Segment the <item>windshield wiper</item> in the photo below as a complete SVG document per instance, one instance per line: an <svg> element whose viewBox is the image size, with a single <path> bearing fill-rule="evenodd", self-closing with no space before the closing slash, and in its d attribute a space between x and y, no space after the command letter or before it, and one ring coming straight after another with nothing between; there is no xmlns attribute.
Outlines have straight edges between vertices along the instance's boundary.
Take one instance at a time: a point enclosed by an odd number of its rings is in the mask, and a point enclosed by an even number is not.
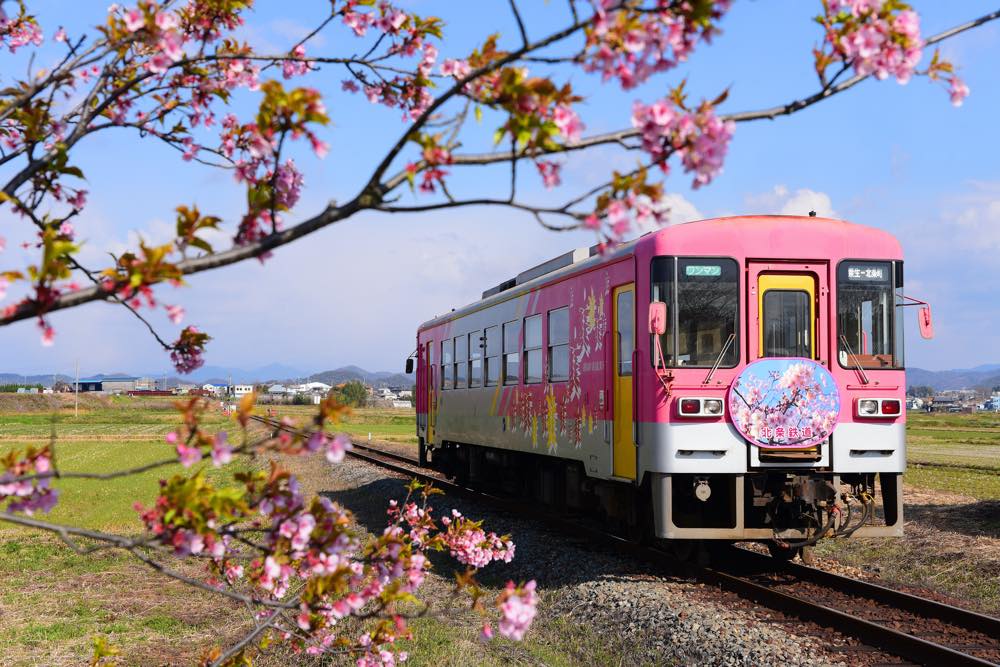
<svg viewBox="0 0 1000 667"><path fill-rule="evenodd" d="M847 340L845 335L841 334L840 338L850 356L853 357L856 369L862 377L862 383L866 385L869 384L869 380L858 358L854 353Z"/></svg>
<svg viewBox="0 0 1000 667"><path fill-rule="evenodd" d="M716 359L711 369L702 384L708 384L716 371L729 348L735 339L735 333L731 333L720 353Z"/></svg>

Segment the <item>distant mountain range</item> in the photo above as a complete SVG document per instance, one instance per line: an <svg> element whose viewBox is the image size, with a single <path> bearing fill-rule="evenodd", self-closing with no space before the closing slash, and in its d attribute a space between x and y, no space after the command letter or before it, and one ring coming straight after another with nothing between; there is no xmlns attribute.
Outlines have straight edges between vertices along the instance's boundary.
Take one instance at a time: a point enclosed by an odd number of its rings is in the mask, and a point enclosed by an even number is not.
<svg viewBox="0 0 1000 667"><path fill-rule="evenodd" d="M241 384L276 382L293 383L308 381L318 381L333 385L353 380L359 380L375 386L394 386L409 387L414 384L414 375L385 371L372 372L353 365L306 375L299 369L280 364L271 364L250 370L231 367L206 366L185 377L167 376L167 387L173 387L180 383L191 384L215 383L225 384L230 381ZM906 369L908 386L931 386L935 391L1000 386L1000 364L984 364L974 368L937 371L930 371L918 368ZM24 375L12 373L0 373L0 384L40 384L51 387L54 375L46 374ZM131 375L161 378L164 373L131 373L117 372L92 375L86 377L101 377ZM72 383L74 378L64 375L57 375L54 379Z"/></svg>
<svg viewBox="0 0 1000 667"><path fill-rule="evenodd" d="M386 371L369 371L353 365L311 374L304 373L299 369L280 364L272 364L253 369L216 366L205 366L184 377L168 375L165 382L169 388L180 384L229 383L246 384L276 382L291 383L310 381L318 381L333 385L352 380L360 380L376 386L394 386L409 387L414 384L414 376ZM54 380L72 383L74 378L64 375L39 374L29 375L0 372L0 384L22 384L51 386ZM163 378L165 373L136 373L115 372L86 375L81 377L96 378L119 376L129 376Z"/></svg>
<svg viewBox="0 0 1000 667"><path fill-rule="evenodd" d="M987 364L968 369L957 369L941 371L930 371L918 368L906 368L907 386L929 386L937 391L953 389L971 389L984 387L989 388L1000 386L1000 364Z"/></svg>

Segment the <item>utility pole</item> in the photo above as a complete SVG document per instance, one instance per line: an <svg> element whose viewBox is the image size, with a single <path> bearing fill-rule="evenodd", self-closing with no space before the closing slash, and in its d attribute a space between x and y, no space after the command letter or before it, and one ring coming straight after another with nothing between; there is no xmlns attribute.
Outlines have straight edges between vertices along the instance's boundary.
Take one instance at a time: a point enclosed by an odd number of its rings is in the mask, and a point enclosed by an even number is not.
<svg viewBox="0 0 1000 667"><path fill-rule="evenodd" d="M79 362L77 358L76 363L76 371L75 392L75 418L78 418L79 394Z"/></svg>

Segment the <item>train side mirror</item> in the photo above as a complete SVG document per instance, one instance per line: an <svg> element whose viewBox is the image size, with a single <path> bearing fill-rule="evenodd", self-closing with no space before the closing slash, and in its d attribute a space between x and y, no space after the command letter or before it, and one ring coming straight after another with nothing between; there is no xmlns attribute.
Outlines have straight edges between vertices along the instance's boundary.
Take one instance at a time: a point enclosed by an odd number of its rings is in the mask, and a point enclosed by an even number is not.
<svg viewBox="0 0 1000 667"><path fill-rule="evenodd" d="M414 358L410 357L406 359L405 366L405 374L412 374L413 370L413 359Z"/></svg>
<svg viewBox="0 0 1000 667"><path fill-rule="evenodd" d="M919 308L918 315L918 322L921 335L924 339L929 339L933 338L934 332L930 304L926 304Z"/></svg>
<svg viewBox="0 0 1000 667"><path fill-rule="evenodd" d="M667 310L666 303L658 301L652 301L649 306L648 323L649 333L659 335L666 333L667 321Z"/></svg>

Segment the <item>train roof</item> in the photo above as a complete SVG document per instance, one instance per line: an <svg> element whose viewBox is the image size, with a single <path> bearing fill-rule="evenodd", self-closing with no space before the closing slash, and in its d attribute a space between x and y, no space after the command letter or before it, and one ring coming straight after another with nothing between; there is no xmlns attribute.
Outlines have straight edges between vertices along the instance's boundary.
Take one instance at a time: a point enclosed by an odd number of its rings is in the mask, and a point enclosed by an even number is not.
<svg viewBox="0 0 1000 667"><path fill-rule="evenodd" d="M901 245L893 235L881 229L833 218L781 215L743 215L714 218L675 224L615 246L601 254L597 246L573 250L528 269L484 292L482 299L433 318L420 325L420 330L439 325L481 309L527 293L543 285L634 253L637 247L650 244L652 254L694 254L758 258L793 257L802 255L804 246L814 253L806 259L819 259L826 256L902 259ZM823 249L818 257L814 252L817 248Z"/></svg>

